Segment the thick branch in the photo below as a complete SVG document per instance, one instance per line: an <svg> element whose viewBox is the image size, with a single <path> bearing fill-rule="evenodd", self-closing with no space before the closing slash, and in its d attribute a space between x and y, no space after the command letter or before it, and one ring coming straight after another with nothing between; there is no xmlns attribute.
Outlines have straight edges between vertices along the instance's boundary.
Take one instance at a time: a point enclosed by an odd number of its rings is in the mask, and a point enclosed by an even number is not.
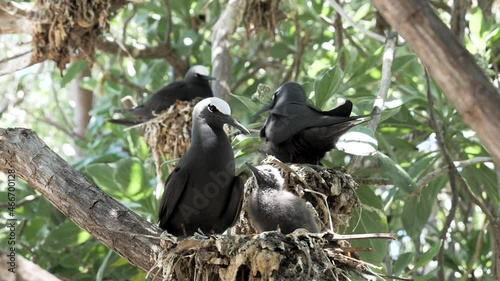
<svg viewBox="0 0 500 281"><path fill-rule="evenodd" d="M376 7L393 28L395 28L419 57L428 69L432 77L445 93L447 97L460 113L465 123L477 132L479 138L492 155L498 165L500 162L500 146L498 146L500 117L500 96L498 92L476 63L470 53L459 43L457 39L432 10L427 1L413 0L402 1L398 0L371 0Z"/></svg>
<svg viewBox="0 0 500 281"><path fill-rule="evenodd" d="M0 61L0 76L20 70L28 67L40 62L44 61L47 57L33 58L32 55L32 50L24 53L18 54L12 57L10 57Z"/></svg>
<svg viewBox="0 0 500 281"><path fill-rule="evenodd" d="M214 95L223 99L228 100L230 96L231 75L232 75L231 69L232 63L230 51L231 45L231 36L235 31L242 19L247 5L247 0L232 0L227 6L226 8L215 24L213 29L212 50L212 75L217 78L212 85Z"/></svg>
<svg viewBox="0 0 500 281"><path fill-rule="evenodd" d="M64 214L79 226L90 233L108 247L126 259L132 264L148 272L154 265L154 257L159 251L159 240L153 238L160 235L161 231L158 227L144 220L134 212L119 203L90 182L55 153L32 131L24 128L6 129L0 128L0 170L4 172L15 169L15 175L26 180L31 187L39 192Z"/></svg>
<svg viewBox="0 0 500 281"><path fill-rule="evenodd" d="M29 20L22 18L18 18L7 13L1 10L0 11L0 34L31 34L32 32L33 22Z"/></svg>

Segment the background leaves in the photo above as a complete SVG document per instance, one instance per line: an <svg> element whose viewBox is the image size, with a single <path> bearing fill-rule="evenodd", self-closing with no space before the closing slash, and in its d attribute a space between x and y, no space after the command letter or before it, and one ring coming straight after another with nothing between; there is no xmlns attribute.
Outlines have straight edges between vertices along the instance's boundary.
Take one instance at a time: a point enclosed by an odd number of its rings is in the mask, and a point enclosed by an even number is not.
<svg viewBox="0 0 500 281"><path fill-rule="evenodd" d="M80 74L88 67L86 62L77 60L68 66L62 77L52 62L46 62L0 78L3 94L0 104L0 127L21 126L35 130L48 145L106 192L155 224L159 193L164 179L157 180L154 164L138 129L127 131L104 122L121 106L120 99L129 94L139 102L156 90L180 77L163 58L139 59L124 53L115 55L98 50L90 77L81 79ZM400 39L392 67L391 86L377 131L373 134L362 124L341 138L339 149L326 154L323 164L333 167L343 167L361 150L359 144L367 148L362 168L352 176L362 184L357 190L362 203L344 233L392 232L399 236L397 241L370 240L353 246L373 248L371 253L360 253L363 258L382 268L383 273L423 280L436 280L436 252L442 242L437 239L450 209L449 181L446 175L435 176L426 185L419 185L424 177L443 168L444 164L429 122L423 67L413 52ZM233 35L231 49L232 60L231 103L235 117L253 131L253 136L236 136L232 142L239 172L243 169L245 161L258 161L261 156L254 152L262 146L257 134L266 115L254 122L249 118L266 103L280 84L296 78L306 88L311 103L327 111L349 100L354 102L354 115L369 115L380 84L383 44L370 38L342 21L339 29L325 22L324 18L333 20L339 15L323 0L300 0L282 3L282 21L272 27L274 36L267 30L251 33L240 27ZM18 253L34 261L44 268L65 279L82 280L143 280L145 275L81 230L55 209L42 196L15 210L20 223ZM168 22L172 21L171 46L184 63L210 65L212 27L226 5L226 1L170 1L172 18L161 0L127 4L111 19L110 28L103 36L137 49L157 46L166 41ZM485 218L466 192L460 189L458 209L445 242L446 277L462 278L470 264L475 268L467 278L493 280L491 256L491 232L482 230ZM490 78L498 82L500 27L490 9L479 7L473 0L467 15L464 44ZM437 87L432 82L430 86L436 101L436 108L453 159L459 161L489 155ZM461 172L476 194L495 210L500 209L498 175L492 162L461 167ZM75 83L93 92L94 101L86 134L78 138L72 133L75 126L74 113L79 106L74 99L71 85ZM375 32L384 33L384 23L369 2L352 0L343 5L345 12L360 25ZM25 36L2 35L0 54L4 57L31 39ZM23 181L17 181L19 199L36 195ZM449 23L450 10L435 4L435 9L444 22ZM296 64L295 57L307 32L309 37L299 57L300 63L296 71L289 72ZM0 175L0 204L5 202L5 175ZM267 95L252 99L261 84L270 89ZM6 245L6 231L0 230L0 245ZM484 236L483 243L475 248L481 232ZM294 21L294 12L298 13L298 26ZM352 133L364 134L364 141ZM344 36L338 42L338 32ZM165 164L164 177L168 174Z"/></svg>

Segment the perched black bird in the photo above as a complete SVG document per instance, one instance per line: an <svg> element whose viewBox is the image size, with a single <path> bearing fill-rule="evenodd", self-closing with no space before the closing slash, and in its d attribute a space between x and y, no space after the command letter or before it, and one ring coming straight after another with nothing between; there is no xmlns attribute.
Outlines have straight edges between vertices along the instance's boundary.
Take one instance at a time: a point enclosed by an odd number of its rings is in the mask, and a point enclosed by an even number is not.
<svg viewBox="0 0 500 281"><path fill-rule="evenodd" d="M282 233L286 234L290 233L299 228L304 228L310 232L319 232L319 229L315 222L313 213L307 206L305 200L283 189L284 180L276 168L269 165L263 165L255 167L247 163L248 167L252 170L257 184L257 189L252 192L248 207L248 213L252 223L256 228L260 232L277 230L279 226Z"/></svg>
<svg viewBox="0 0 500 281"><path fill-rule="evenodd" d="M207 68L200 65L195 65L189 69L182 81L173 82L162 88L154 94L145 102L132 109L118 111L131 115L131 119L109 119L106 121L121 125L136 125L147 121L151 119L156 115L167 109L177 101L175 100L190 101L197 97L205 98L214 96L209 83L209 80L213 80L216 78L210 76Z"/></svg>
<svg viewBox="0 0 500 281"><path fill-rule="evenodd" d="M306 95L305 91L301 85L295 82L286 82L275 92L272 103L260 111L256 115L260 114L265 111L271 110L270 114L267 118L263 127L260 132L260 136L266 139L266 145L263 152L274 156L282 162L297 163L318 164L322 157L329 151L334 148L335 144L341 136L353 127L359 124L370 120L371 115L350 117L352 109L352 102L348 100L344 104L329 111L322 111L307 103Z"/></svg>
<svg viewBox="0 0 500 281"><path fill-rule="evenodd" d="M159 218L161 228L176 236L191 235L199 229L205 233L221 233L236 222L240 212L243 198L243 182L239 177L235 177L235 167L233 151L230 142L223 129L224 124L232 125L248 135L248 130L230 116L231 111L229 105L221 99L213 97L202 100L194 107L191 145L174 170L166 180L163 196L160 203Z"/></svg>

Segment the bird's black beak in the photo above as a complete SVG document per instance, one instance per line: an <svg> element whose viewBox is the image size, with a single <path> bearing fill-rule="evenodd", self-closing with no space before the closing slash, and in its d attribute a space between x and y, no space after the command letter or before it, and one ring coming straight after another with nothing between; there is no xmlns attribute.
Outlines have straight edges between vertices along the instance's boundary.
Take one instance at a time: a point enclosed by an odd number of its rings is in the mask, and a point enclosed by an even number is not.
<svg viewBox="0 0 500 281"><path fill-rule="evenodd" d="M234 127L238 129L244 134L249 135L250 133L250 131L246 128L244 126L229 115L223 115L223 122Z"/></svg>
<svg viewBox="0 0 500 281"><path fill-rule="evenodd" d="M201 78L205 80L216 80L216 78L211 76L198 74L200 78Z"/></svg>
<svg viewBox="0 0 500 281"><path fill-rule="evenodd" d="M272 106L272 104L271 104L269 105L268 105L264 107L253 115L252 116L251 115L250 122L254 122L256 118L262 114L263 113L267 111L271 110Z"/></svg>
<svg viewBox="0 0 500 281"><path fill-rule="evenodd" d="M248 162L245 162L245 163L252 172L257 179L261 176L260 174L260 170L258 169L254 166Z"/></svg>

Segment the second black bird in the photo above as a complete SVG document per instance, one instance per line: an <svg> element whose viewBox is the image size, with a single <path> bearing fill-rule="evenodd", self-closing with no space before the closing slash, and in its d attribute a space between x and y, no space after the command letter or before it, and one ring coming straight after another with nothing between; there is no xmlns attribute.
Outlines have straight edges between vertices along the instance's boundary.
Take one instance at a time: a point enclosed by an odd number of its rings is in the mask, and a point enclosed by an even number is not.
<svg viewBox="0 0 500 281"><path fill-rule="evenodd" d="M210 76L207 68L201 65L195 65L189 69L182 81L177 81L169 84L159 90L155 93L145 102L131 109L119 111L131 115L131 119L109 119L108 122L121 125L136 125L147 121L153 118L157 115L166 110L178 100L183 101L190 101L197 97L205 98L214 96L209 83L209 80L213 80L216 78Z"/></svg>
<svg viewBox="0 0 500 281"><path fill-rule="evenodd" d="M273 155L282 162L293 163L297 163L318 164L325 154L333 148L341 136L353 127L370 119L372 115L350 117L353 105L351 101L347 100L344 104L329 111L322 111L307 103L306 93L303 87L299 84L295 82L286 82L275 92L272 103L257 114L259 114L267 110L271 110L270 114L267 118L263 127L260 132L260 136L265 138L266 144L264 152L268 154Z"/></svg>

